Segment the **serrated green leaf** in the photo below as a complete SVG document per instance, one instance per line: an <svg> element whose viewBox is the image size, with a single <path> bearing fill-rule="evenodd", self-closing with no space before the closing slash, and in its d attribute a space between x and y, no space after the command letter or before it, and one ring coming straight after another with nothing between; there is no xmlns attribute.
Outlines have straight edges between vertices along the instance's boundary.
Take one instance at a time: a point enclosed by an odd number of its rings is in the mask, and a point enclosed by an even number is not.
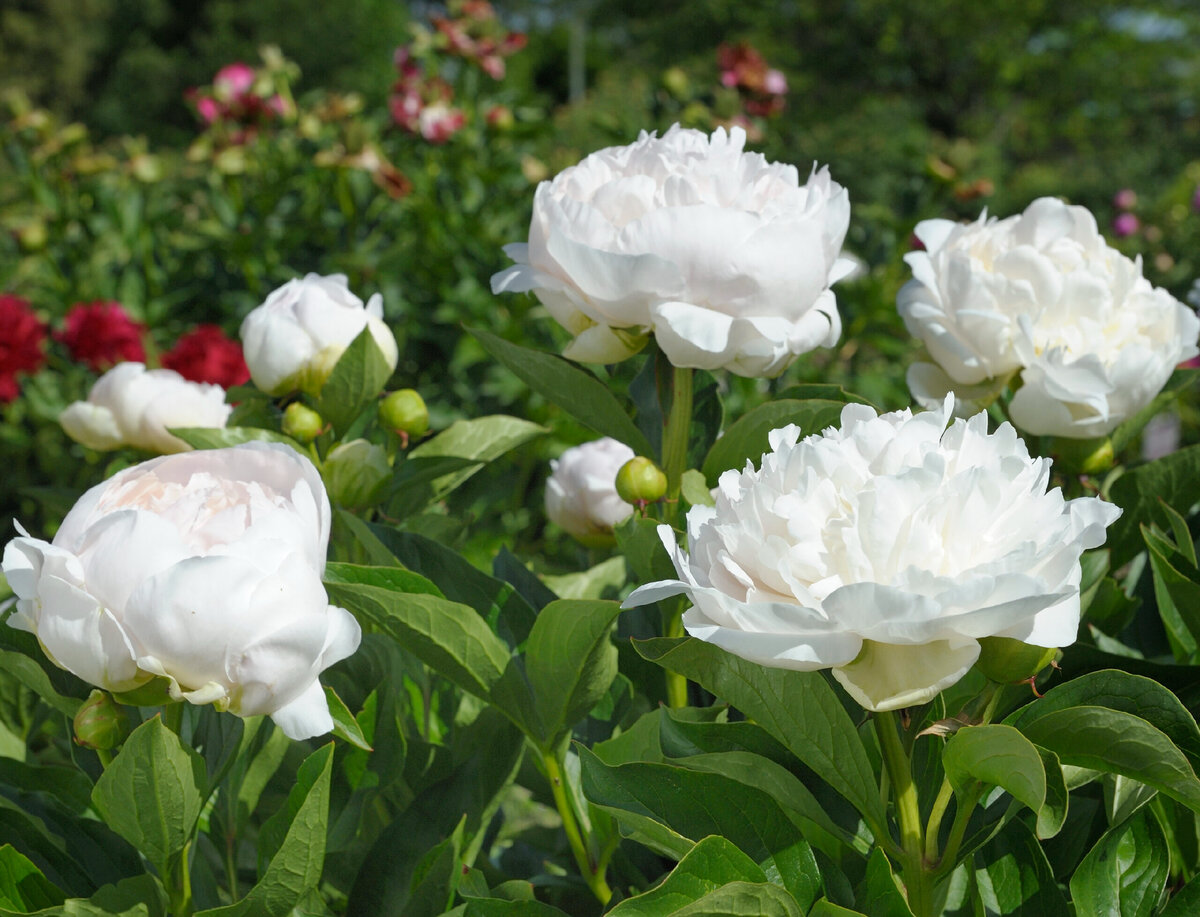
<svg viewBox="0 0 1200 917"><path fill-rule="evenodd" d="M588 372L560 357L517 345L484 331L467 328L488 352L535 391L602 436L608 436L625 443L638 455L652 456L652 449L646 438L629 417L629 412L604 383Z"/></svg>
<svg viewBox="0 0 1200 917"><path fill-rule="evenodd" d="M1141 717L1111 709L1093 706L1076 706L1047 714L1027 723L1021 723L1019 728L1030 741L1057 754L1064 764L1125 775L1153 786L1196 811L1200 811L1200 783L1188 760L1170 738Z"/></svg>
<svg viewBox="0 0 1200 917"><path fill-rule="evenodd" d="M1012 726L994 725L968 726L958 730L947 741L941 758L947 777L956 791L964 791L975 781L991 786L1000 786L1035 813L1041 811L1046 795L1046 779L1041 757L1034 745Z"/></svg>
<svg viewBox="0 0 1200 917"><path fill-rule="evenodd" d="M391 376L391 367L376 343L369 327L365 326L341 355L321 390L317 411L333 426L336 434L340 437L369 404L373 403Z"/></svg>
<svg viewBox="0 0 1200 917"><path fill-rule="evenodd" d="M617 650L611 639L612 631L621 609L619 603L604 601L557 600L542 609L530 633L525 656L526 671L541 725L545 730L542 740L548 748L565 731L570 731L607 692L617 672Z"/></svg>
<svg viewBox="0 0 1200 917"><path fill-rule="evenodd" d="M133 731L126 740L120 752L103 772L92 791L93 804L109 827L131 843L153 863L161 876L167 876L169 860L189 842L201 808L206 777L203 759L180 741L179 737L164 725L160 716L155 716Z"/></svg>
<svg viewBox="0 0 1200 917"><path fill-rule="evenodd" d="M741 471L749 460L757 467L763 454L770 450L768 434L773 430L792 424L799 425L803 435L814 434L837 422L845 405L842 401L778 399L764 404L742 416L726 430L724 435L714 443L703 462L702 470L709 486L715 486L721 473L731 469Z"/></svg>
<svg viewBox="0 0 1200 917"><path fill-rule="evenodd" d="M1122 917L1149 917L1154 913L1167 881L1170 858L1166 839L1156 819L1148 810L1142 809L1104 835L1091 850L1070 879L1070 889L1077 917L1108 917L1117 913Z"/></svg>
<svg viewBox="0 0 1200 917"><path fill-rule="evenodd" d="M634 643L641 656L702 685L707 690L735 706L785 745L795 756L859 810L876 827L885 823L874 772L858 734L848 714L820 673L764 667L736 657L713 645L691 638L657 638Z"/></svg>

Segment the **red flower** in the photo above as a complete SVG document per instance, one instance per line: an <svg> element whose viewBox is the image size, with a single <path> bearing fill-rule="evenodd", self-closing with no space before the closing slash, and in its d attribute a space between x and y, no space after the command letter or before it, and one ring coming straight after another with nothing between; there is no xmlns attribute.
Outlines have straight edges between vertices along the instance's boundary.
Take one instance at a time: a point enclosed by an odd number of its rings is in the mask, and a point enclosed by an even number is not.
<svg viewBox="0 0 1200 917"><path fill-rule="evenodd" d="M45 358L43 350L46 334L44 326L36 317L27 301L14 295L0 294L0 403L12 402L19 395L19 386L16 379L17 372L34 373L43 365Z"/></svg>
<svg viewBox="0 0 1200 917"><path fill-rule="evenodd" d="M251 377L244 359L241 347L237 342L227 337L217 325L200 325L180 337L173 348L162 356L162 366L177 372L185 378L193 382L218 384L227 389L248 382Z"/></svg>
<svg viewBox="0 0 1200 917"><path fill-rule="evenodd" d="M142 340L143 326L133 320L119 303L98 301L91 303L77 303L66 313L64 329L54 336L68 348L73 359L84 363L94 370L103 371L122 361L145 361L145 352Z"/></svg>

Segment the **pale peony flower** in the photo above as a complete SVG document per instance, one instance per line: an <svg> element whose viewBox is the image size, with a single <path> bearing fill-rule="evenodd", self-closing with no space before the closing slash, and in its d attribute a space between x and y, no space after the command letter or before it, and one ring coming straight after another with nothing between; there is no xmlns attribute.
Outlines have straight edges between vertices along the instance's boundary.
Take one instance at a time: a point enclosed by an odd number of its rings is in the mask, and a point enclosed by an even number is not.
<svg viewBox="0 0 1200 917"><path fill-rule="evenodd" d="M93 386L87 400L74 402L59 415L59 422L70 437L89 448L107 450L130 446L158 453L171 453L189 450L190 446L167 431L173 428L224 428L233 408L225 402L225 390L219 385L190 382L169 368L147 370L142 363L127 362L119 364L101 376Z"/></svg>
<svg viewBox="0 0 1200 917"><path fill-rule="evenodd" d="M729 370L743 376L777 376L799 355L819 346L831 346L840 334L840 320L831 286L853 267L838 256L849 224L849 197L823 167L801 185L795 166L769 162L760 154L743 152L745 133L741 128L707 134L674 126L662 138L643 132L634 144L600 150L537 187L528 243L506 245L505 252L517 263L492 277L492 291L533 292L555 319L574 336L564 355L585 362L616 362L637 353L651 333L674 366Z"/></svg>
<svg viewBox="0 0 1200 917"><path fill-rule="evenodd" d="M126 469L86 493L69 513L50 544L22 532L5 547L2 568L18 600L9 624L35 634L48 656L59 666L108 691L129 690L158 675L169 680L171 697L247 716L269 714L286 734L298 740L330 731L333 724L318 676L328 666L354 653L360 641L360 626L346 610L328 604L322 581L332 513L320 477L311 463L286 445L257 443L157 458Z"/></svg>
<svg viewBox="0 0 1200 917"><path fill-rule="evenodd" d="M584 544L599 543L610 540L614 526L633 514L633 506L618 497L615 483L618 470L635 455L630 447L612 438L604 438L567 449L558 459L551 461L552 474L547 481L545 495L546 516Z"/></svg>
<svg viewBox="0 0 1200 917"><path fill-rule="evenodd" d="M729 470L720 477L715 507L693 506L687 514L687 553L678 548L670 526L658 528L681 579L644 585L625 601L629 607L685 592L694 605L683 617L687 632L746 659L769 666L802 670L829 669L855 700L871 711L891 710L923 703L962 677L980 655L979 639L997 635L1044 647L1062 647L1075 641L1080 615L1081 551L1099 546L1121 510L1094 497L1065 501L1057 488L1047 491L1051 461L1033 458L1008 423L989 435L984 413L946 426L953 407L950 399L938 410L913 416L908 410L879 416L866 405L845 406L839 428L801 439L795 425L773 431L760 469Z"/></svg>
<svg viewBox="0 0 1200 917"><path fill-rule="evenodd" d="M919 363L909 369L908 383L917 401L930 408L952 389L960 398L960 408L989 399L1018 373L1021 385L1008 408L1013 422L1025 432L1075 438L1102 437L1142 408L1159 392L1177 364L1196 355L1200 322L1192 311L1143 277L1140 266L1106 244L1090 211L1049 197L1034 201L1021 215L999 220L982 217L971 225L931 219L918 225L916 234L927 249L904 256L915 276L898 295L898 308L910 332L922 340L935 364Z"/></svg>
<svg viewBox="0 0 1200 917"><path fill-rule="evenodd" d="M398 349L394 336L382 319L382 297L377 293L364 305L361 299L349 290L346 276L339 274L323 276L311 272L302 279L293 279L271 293L263 304L251 311L243 321L240 331L246 363L256 386L271 395L280 395L299 389L317 396L348 344L366 327L392 369L398 361Z"/></svg>

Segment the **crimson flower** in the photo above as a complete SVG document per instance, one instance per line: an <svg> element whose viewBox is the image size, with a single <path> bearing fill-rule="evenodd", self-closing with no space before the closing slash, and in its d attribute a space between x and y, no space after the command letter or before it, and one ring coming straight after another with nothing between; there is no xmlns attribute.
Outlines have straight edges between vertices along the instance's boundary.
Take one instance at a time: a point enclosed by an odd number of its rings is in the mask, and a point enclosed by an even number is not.
<svg viewBox="0 0 1200 917"><path fill-rule="evenodd" d="M103 371L122 361L144 362L146 354L142 340L143 326L132 319L118 302L97 301L90 303L77 303L70 308L65 316L64 329L56 333L55 337L66 346L72 358L85 364L96 371Z"/></svg>
<svg viewBox="0 0 1200 917"><path fill-rule="evenodd" d="M28 301L14 295L0 293L0 403L12 402L19 395L19 389L16 373L35 373L44 363L45 327L33 312Z"/></svg>
<svg viewBox="0 0 1200 917"><path fill-rule="evenodd" d="M250 374L245 362L240 344L226 336L219 326L208 324L198 326L180 337L169 351L162 356L163 367L173 370L191 382L218 384L226 389L249 382Z"/></svg>

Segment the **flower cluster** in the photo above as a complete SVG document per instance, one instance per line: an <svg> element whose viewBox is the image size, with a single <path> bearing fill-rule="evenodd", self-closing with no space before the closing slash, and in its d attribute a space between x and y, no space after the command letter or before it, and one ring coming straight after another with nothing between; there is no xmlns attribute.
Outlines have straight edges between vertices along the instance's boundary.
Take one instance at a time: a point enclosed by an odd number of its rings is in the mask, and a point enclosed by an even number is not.
<svg viewBox="0 0 1200 917"><path fill-rule="evenodd" d="M252 137L259 128L277 119L292 116L295 107L285 83L279 79L279 68L270 66L270 59L278 56L268 53L268 67L257 69L240 61L229 64L219 70L210 86L190 89L184 95L206 127L219 127L229 131L229 142L236 144L244 143Z"/></svg>
<svg viewBox="0 0 1200 917"><path fill-rule="evenodd" d="M505 77L505 59L525 47L528 39L524 33L509 30L500 23L491 4L485 0L453 0L448 6L453 17L433 16L432 22L439 38L443 40L449 53L473 62L496 81Z"/></svg>
<svg viewBox="0 0 1200 917"><path fill-rule="evenodd" d="M203 324L196 327L179 337L174 346L162 356L161 363L165 368L176 372L185 379L192 382L215 384L227 389L250 381L250 374L239 344L225 335L222 329L214 325Z"/></svg>
<svg viewBox="0 0 1200 917"><path fill-rule="evenodd" d="M452 105L453 90L449 83L439 77L427 75L422 64L413 58L408 47L397 48L394 59L399 76L394 86L389 106L394 122L407 132L418 135L433 143L444 143L466 124L466 117L461 109Z"/></svg>
<svg viewBox="0 0 1200 917"><path fill-rule="evenodd" d="M675 125L662 138L644 132L633 145L603 149L537 187L528 242L508 245L504 250L517 264L493 276L492 291L532 292L573 338L564 355L586 362L616 362L637 353L651 334L674 365L707 369L724 368L743 376L777 376L801 354L836 342L841 325L831 284L851 272L853 263L838 256L849 224L849 195L822 167L802 184L795 166L768 162L761 154L744 152L745 131L717 129L711 136Z"/></svg>
<svg viewBox="0 0 1200 917"><path fill-rule="evenodd" d="M297 740L327 732L334 726L318 676L327 667L357 650L360 626L346 610L328 604L322 581L332 513L320 476L309 461L284 445L252 443L237 447L162 457L128 468L87 492L69 513L50 544L22 533L4 548L3 569L18 601L8 624L34 634L52 661L92 684L113 691L130 690L157 676L166 680L172 699L216 706L242 716L269 714L285 734Z"/></svg>
<svg viewBox="0 0 1200 917"><path fill-rule="evenodd" d="M1144 278L1140 265L1107 245L1090 211L1049 197L1034 201L1022 214L1000 220L983 215L971 225L931 219L918 225L916 233L926 249L906 255L914 277L900 292L897 305L909 331L922 340L934 362L910 366L908 381L916 400L927 407L936 406L951 389L964 401L986 402L1018 375L1020 384L1009 405L1009 416L1023 432L1082 439L1104 436L1143 407L1159 392L1177 364L1196 356L1200 322L1193 311Z"/></svg>
<svg viewBox="0 0 1200 917"><path fill-rule="evenodd" d="M17 374L32 374L40 369L45 360L46 328L34 313L29 303L20 297L5 294L0 296L0 403L7 403L15 400L19 393Z"/></svg>
<svg viewBox="0 0 1200 917"><path fill-rule="evenodd" d="M947 425L953 407L950 399L937 410L914 415L909 410L877 416L868 406L848 405L842 412L841 427L801 439L795 425L774 431L760 468L727 471L720 478L714 507L694 506L687 514L687 553L681 550L669 525L658 529L680 579L643 585L625 603L634 606L684 592L695 606L683 616L688 632L744 658L770 666L803 670L828 669L855 699L870 711L892 710L924 703L963 676L979 656L982 637L1001 636L1046 648L1073 643L1080 620L1080 553L1100 545L1121 510L1094 497L1065 501L1058 489L1048 489L1050 461L1032 457L1009 424L989 435L985 413Z"/></svg>
<svg viewBox="0 0 1200 917"><path fill-rule="evenodd" d="M131 318L122 305L113 301L98 301L89 303L76 303L66 313L63 329L55 334L55 339L64 344L73 359L86 365L94 371L103 371L123 361L145 361L146 355L143 339L145 327Z"/></svg>
<svg viewBox="0 0 1200 917"><path fill-rule="evenodd" d="M783 111L788 87L786 78L780 70L769 67L759 51L747 42L740 42L735 45L721 43L717 52L721 85L737 90L747 113L759 117L772 117Z"/></svg>

